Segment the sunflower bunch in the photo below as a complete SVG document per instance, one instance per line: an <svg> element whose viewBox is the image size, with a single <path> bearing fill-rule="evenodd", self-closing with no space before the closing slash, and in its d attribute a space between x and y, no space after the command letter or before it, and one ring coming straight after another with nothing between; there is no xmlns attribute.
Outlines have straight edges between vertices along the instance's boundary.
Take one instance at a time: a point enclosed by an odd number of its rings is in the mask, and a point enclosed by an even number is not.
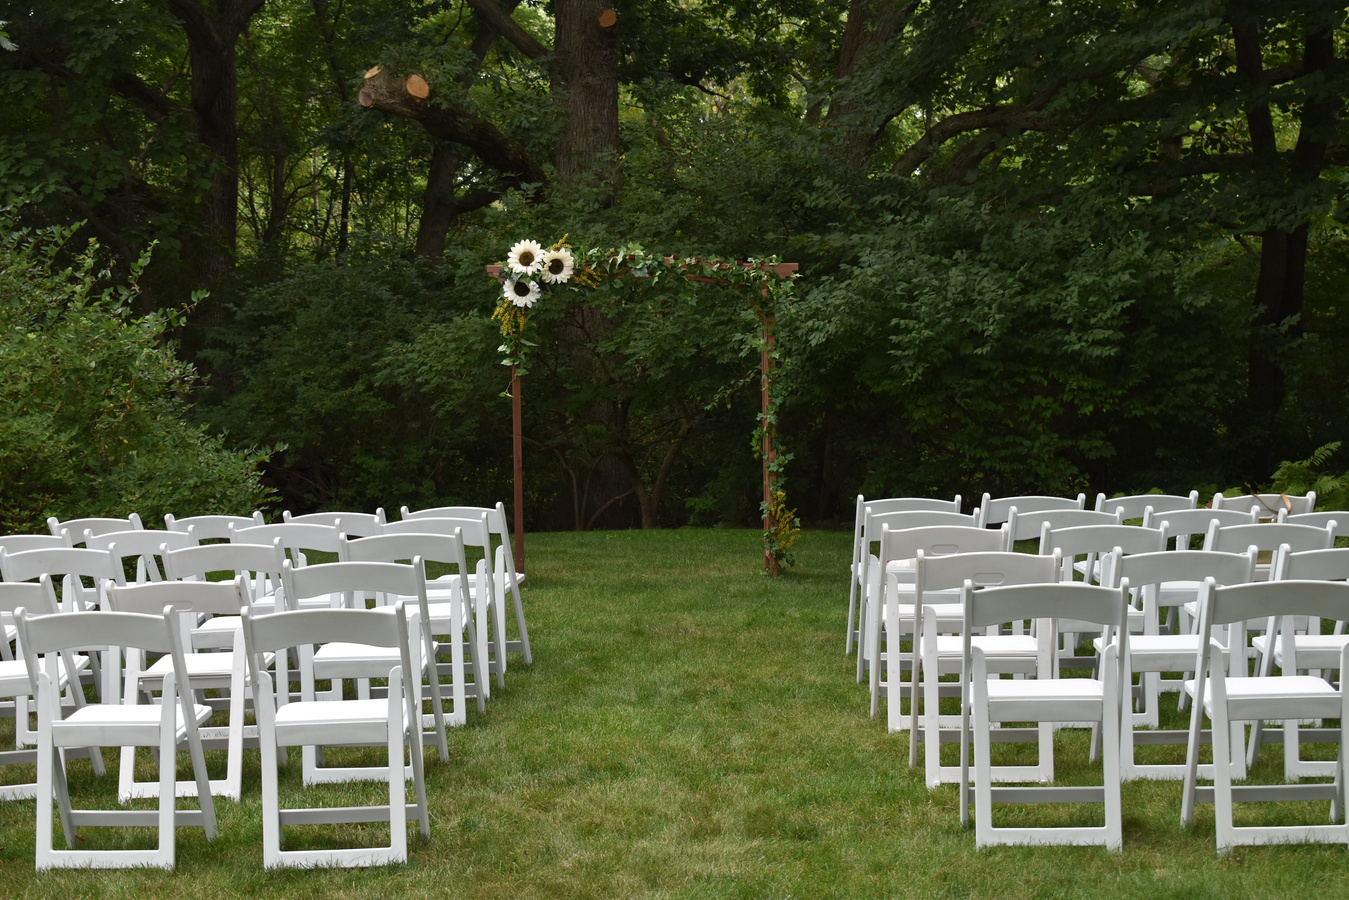
<svg viewBox="0 0 1349 900"><path fill-rule="evenodd" d="M504 301L508 301L511 305L525 309L531 308L541 295L540 279L547 284L564 284L571 280L575 269L575 260L564 238L545 251L537 241L521 240L511 247L505 267L509 272L503 286Z"/></svg>

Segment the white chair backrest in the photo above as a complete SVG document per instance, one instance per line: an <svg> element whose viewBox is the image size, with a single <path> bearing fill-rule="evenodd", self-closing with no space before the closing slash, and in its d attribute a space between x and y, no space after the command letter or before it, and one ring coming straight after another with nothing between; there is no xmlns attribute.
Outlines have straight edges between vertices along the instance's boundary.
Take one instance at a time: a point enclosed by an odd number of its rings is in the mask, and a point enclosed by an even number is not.
<svg viewBox="0 0 1349 900"><path fill-rule="evenodd" d="M1007 521L1009 525L1012 542L1027 540L1039 540L1045 526L1055 529L1091 525L1119 525L1123 520L1122 512L1110 513L1078 509L1047 509L1024 512L1016 505L1009 510Z"/></svg>
<svg viewBox="0 0 1349 900"><path fill-rule="evenodd" d="M984 493L977 515L980 525L984 527L1000 524L1009 520L1012 508L1016 507L1022 514L1047 510L1064 509L1085 509L1086 497L1085 493L1080 493L1075 500L1070 498L1034 495L1027 495L992 498L989 493Z"/></svg>
<svg viewBox="0 0 1349 900"><path fill-rule="evenodd" d="M893 530L887 525L883 527L880 539L880 553L878 558L883 568L891 560L916 559L920 550L928 559L959 553L1001 551L1007 550L1007 532L1005 528L997 530L983 529L972 526L939 525Z"/></svg>
<svg viewBox="0 0 1349 900"><path fill-rule="evenodd" d="M1250 620L1269 617L1281 620L1276 629L1282 633L1288 633L1284 623L1287 617L1308 616L1327 618L1337 622L1349 619L1349 583L1336 581L1307 581L1295 580L1255 582L1218 587L1213 578L1207 578L1200 592L1200 634L1209 634L1212 626L1227 626L1231 629L1229 641L1238 646L1244 645L1246 623ZM1231 661L1230 674L1240 676L1248 675L1246 654L1230 653ZM1207 641L1202 641L1200 659L1206 663L1209 654ZM1295 647L1296 642L1285 642L1284 647ZM1290 661L1286 659L1285 664L1294 669ZM1205 671L1202 665L1196 672Z"/></svg>
<svg viewBox="0 0 1349 900"><path fill-rule="evenodd" d="M1303 580L1342 581L1349 580L1349 547L1342 547L1294 552L1284 546L1275 560L1273 580Z"/></svg>
<svg viewBox="0 0 1349 900"><path fill-rule="evenodd" d="M499 502L493 507L451 506L430 508L411 512L405 505L400 511L403 521L423 519L478 519L484 512L487 516L489 532L497 537L503 565L515 570L514 551L509 530L511 524L507 518L503 502ZM479 546L466 536L465 540L475 546ZM492 564L489 560L489 569Z"/></svg>
<svg viewBox="0 0 1349 900"><path fill-rule="evenodd" d="M1220 494L1214 496L1213 509L1234 509L1242 511L1254 509L1261 520L1271 520L1276 518L1280 510L1293 514L1309 513L1315 509L1316 492L1310 492L1302 496L1271 493L1242 495L1233 497L1225 497Z"/></svg>
<svg viewBox="0 0 1349 900"><path fill-rule="evenodd" d="M1254 524L1258 521L1254 509L1245 511L1200 508L1192 510L1173 510L1162 513L1154 510L1145 510L1142 525L1149 528L1165 527L1168 535L1177 539L1176 550L1189 549L1189 537L1193 535L1206 536L1212 522L1216 521L1223 527L1241 524Z"/></svg>
<svg viewBox="0 0 1349 900"><path fill-rule="evenodd" d="M483 549L487 559L491 559L491 531L488 512L484 512L472 517L429 517L408 519L387 523L381 533L388 534L406 534L411 533L452 535L458 530L465 546Z"/></svg>
<svg viewBox="0 0 1349 900"><path fill-rule="evenodd" d="M961 512L961 496L957 494L953 500L947 500L931 498L898 497L894 498L874 498L866 501L859 493L857 500L859 511L869 508L872 514L885 514L895 512Z"/></svg>
<svg viewBox="0 0 1349 900"><path fill-rule="evenodd" d="M191 528L198 541L217 540L229 540L229 527L231 523L236 528L245 528L265 524L261 511L255 511L251 517L227 515L201 515L178 519L171 514L165 514L165 526L167 530L186 532Z"/></svg>
<svg viewBox="0 0 1349 900"><path fill-rule="evenodd" d="M69 532L63 528L61 535L37 535L29 534L0 536L0 547L11 553L21 552L38 549L64 548L72 546Z"/></svg>
<svg viewBox="0 0 1349 900"><path fill-rule="evenodd" d="M427 533L395 533L373 536L354 541L343 538L339 560L346 562L394 562L422 557L423 561L456 565L460 574L466 574L464 546L461 534L457 528L455 534Z"/></svg>
<svg viewBox="0 0 1349 900"><path fill-rule="evenodd" d="M169 581L132 585L110 585L106 591L112 611L151 614L172 605L180 614L209 613L213 615L239 615L248 604L243 578L237 578L231 581L203 582Z"/></svg>
<svg viewBox="0 0 1349 900"><path fill-rule="evenodd" d="M280 537L267 544L228 543L224 544L208 544L167 551L163 556L167 578L171 580L205 579L213 573L228 572L235 574L250 573L279 576L285 556Z"/></svg>
<svg viewBox="0 0 1349 900"><path fill-rule="evenodd" d="M1074 561L1080 556L1085 557L1087 582L1098 581L1092 576L1096 559L1100 559L1099 584L1110 586L1116 582L1118 557L1140 553L1160 552L1166 550L1167 536L1163 528L1152 529L1120 524L1088 525L1054 529L1046 522L1043 527L1039 548L1039 554L1060 553L1063 563L1061 571L1063 581L1073 581Z"/></svg>
<svg viewBox="0 0 1349 900"><path fill-rule="evenodd" d="M309 550L337 554L340 547L340 532L336 527L318 524L294 523L275 523L242 528L230 527L230 543L270 544L280 537L282 547L297 566L303 566L306 562L303 551Z"/></svg>
<svg viewBox="0 0 1349 900"><path fill-rule="evenodd" d="M1053 620L1064 618L1110 627L1116 635L1128 634L1125 623L1128 589L1127 579L1118 589L1078 583L1031 584L1002 587L988 587L977 591L971 582L962 587L962 600L964 604L966 659L971 637L975 629L1028 619Z"/></svg>
<svg viewBox="0 0 1349 900"><path fill-rule="evenodd" d="M1197 490L1192 490L1188 496L1160 494L1145 494L1107 498L1103 492L1096 496L1095 511L1112 512L1121 511L1125 520L1141 518L1148 507L1152 508L1155 513L1196 508L1199 494Z"/></svg>
<svg viewBox="0 0 1349 900"><path fill-rule="evenodd" d="M162 581L163 577L155 559L162 547L178 549L197 545L194 531L178 532L143 530L108 532L97 535L87 529L84 535L84 544L90 549L105 550L112 555L115 565L123 566L126 559L133 558L137 560L137 580Z"/></svg>
<svg viewBox="0 0 1349 900"><path fill-rule="evenodd" d="M336 527L342 532L352 536L363 537L379 534L386 521L384 509L379 507L374 514L342 511L318 512L294 516L287 510L283 512L283 523L314 524Z"/></svg>
<svg viewBox="0 0 1349 900"><path fill-rule="evenodd" d="M1036 556L1008 551L964 552L941 556L931 557L919 550L916 569L916 589L920 598L925 591L958 589L968 580L977 588L1026 584L1051 583L1057 581L1060 560L1056 555Z"/></svg>
<svg viewBox="0 0 1349 900"><path fill-rule="evenodd" d="M1331 523L1335 523L1334 533L1337 537L1349 533L1349 510L1333 510L1329 511L1320 511L1296 514L1289 514L1281 510L1277 521L1292 524L1310 525L1316 527L1325 527Z"/></svg>
<svg viewBox="0 0 1349 900"><path fill-rule="evenodd" d="M865 515L863 532L865 548L869 549L871 545L880 540L881 533L886 528L892 531L897 531L923 527L947 526L966 527L978 527L976 517L972 514L967 515L958 512L940 511L901 511L886 513L873 513L868 511Z"/></svg>
<svg viewBox="0 0 1349 900"><path fill-rule="evenodd" d="M337 594L380 593L415 598L426 614L426 584L423 565L420 558L416 558L411 565L385 562L339 562L319 564L296 568L287 560L282 569L285 602L289 611L294 611L300 600Z"/></svg>
<svg viewBox="0 0 1349 900"><path fill-rule="evenodd" d="M109 579L120 584L126 580L121 565L116 565L108 552L83 548L57 548L33 550L11 554L0 547L0 575L7 581L35 581L46 575L50 575L54 584L59 577L63 580L62 608L66 611L83 611L95 605L104 581ZM81 577L92 579L93 589L83 587Z"/></svg>
<svg viewBox="0 0 1349 900"><path fill-rule="evenodd" d="M52 534L58 536L64 528L69 531L72 542L79 543L87 530L97 534L113 531L138 530L144 528L138 514L132 513L126 519L99 517L80 518L62 521L50 516L46 521Z"/></svg>
<svg viewBox="0 0 1349 900"><path fill-rule="evenodd" d="M1256 556L1247 552L1234 553L1198 550L1183 550L1142 553L1124 557L1119 562L1119 575L1137 587L1145 588L1172 582L1200 582L1210 576L1220 585L1249 583L1255 576Z"/></svg>
<svg viewBox="0 0 1349 900"><path fill-rule="evenodd" d="M1305 525L1293 525L1273 522L1229 526L1225 528L1211 523L1206 539L1204 549L1226 552L1241 552L1251 545L1262 551L1276 551L1286 544L1293 551L1327 549L1333 545L1333 535L1329 527L1321 528Z"/></svg>

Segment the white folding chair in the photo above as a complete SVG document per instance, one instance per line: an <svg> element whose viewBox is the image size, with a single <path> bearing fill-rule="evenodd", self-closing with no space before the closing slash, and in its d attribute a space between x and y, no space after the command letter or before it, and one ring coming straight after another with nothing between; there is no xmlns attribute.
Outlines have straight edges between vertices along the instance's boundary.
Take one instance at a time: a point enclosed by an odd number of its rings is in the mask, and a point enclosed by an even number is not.
<svg viewBox="0 0 1349 900"><path fill-rule="evenodd" d="M864 674L871 665L877 648L867 641L867 624L883 603L882 589L888 575L894 574L906 590L911 590L913 579L913 558L892 558L886 566L880 566L871 548L880 542L883 529L895 532L924 527L948 526L972 528L978 527L975 515L956 512L932 510L903 510L885 513L874 513L868 508L864 516L863 535L863 550L860 577L864 588L859 596L858 621L859 652L857 662L857 679L860 684Z"/></svg>
<svg viewBox="0 0 1349 900"><path fill-rule="evenodd" d="M971 694L962 714L961 821L967 824L969 807L968 744L973 738L976 845L1102 845L1115 852L1123 848L1119 769L1119 711L1122 688L1119 655L1127 649L1128 631L1124 617L1129 585L1124 581L1118 589L1074 583L984 588L977 591L969 580L962 590L965 613L961 677ZM1089 721L1099 723L1103 734L1103 781L1100 787L1032 786L995 787L992 782L991 724L998 721L1072 722ZM971 640L975 630L1034 618L1039 624L1044 649L1037 678L1012 680L991 677L985 652ZM1053 645L1053 622L1061 617L1091 621L1110 630L1098 678L1055 678L1047 649ZM1029 827L994 827L992 815L993 803L1050 803L1102 802L1105 820L1103 826Z"/></svg>
<svg viewBox="0 0 1349 900"><path fill-rule="evenodd" d="M335 559L339 552L341 531L336 527L327 524L298 523L273 523L241 529L230 527L230 543L261 544L272 544L279 538L284 552L295 568L302 568L309 564L306 551L332 554ZM332 608L342 601L341 595L327 598L307 598L300 607L304 609L321 608ZM268 598L255 598L255 603L266 603Z"/></svg>
<svg viewBox="0 0 1349 900"><path fill-rule="evenodd" d="M36 824L36 868L118 868L145 866L173 869L175 862L175 826L202 826L209 841L216 837L217 825L197 726L210 717L210 708L192 703L193 689L186 677L181 638L170 622L171 609L158 616L110 612L77 612L31 617L23 609L15 617L38 704L38 776ZM60 652L101 643L111 647L170 654L174 662L163 679L161 704L131 705L108 701L82 706L63 717L60 687L55 670ZM132 745L157 747L161 790L157 810L77 810L72 808L62 751L71 747L118 747ZM158 827L158 846L151 850L77 850L76 827L121 825ZM199 810L175 810L175 783L178 746L186 741L199 793ZM67 850L54 850L52 811L53 799L58 807Z"/></svg>
<svg viewBox="0 0 1349 900"><path fill-rule="evenodd" d="M1094 525L1122 525L1122 511L1108 513L1082 509L1048 509L1023 512L1014 505L1009 512L1007 520L1013 549L1016 543L1022 541L1038 541L1046 527L1052 529L1061 529Z"/></svg>
<svg viewBox="0 0 1349 900"><path fill-rule="evenodd" d="M857 634L857 621L856 616L859 586L865 588L863 577L863 556L870 552L863 540L865 518L869 511L874 514L909 511L961 512L961 496L957 494L953 501L925 498L878 498L867 502L860 493L856 500L852 561L850 567L850 582L847 629L845 641L845 654L850 654Z"/></svg>
<svg viewBox="0 0 1349 900"><path fill-rule="evenodd" d="M979 508L976 512L979 524L983 527L991 527L1010 521L1011 510L1015 507L1021 515L1029 513L1049 510L1072 509L1085 510L1086 494L1081 492L1076 499L1041 495L1023 495L994 498L988 493L983 493Z"/></svg>
<svg viewBox="0 0 1349 900"><path fill-rule="evenodd" d="M1273 580L1349 581L1349 547L1293 552L1285 545L1274 558ZM1305 630L1295 626L1297 673L1324 674L1337 670L1341 653L1349 640L1344 621L1334 622L1333 633L1325 635L1318 619L1308 620ZM1299 746L1304 740L1333 742L1338 739L1338 729L1320 729L1317 722L1309 722L1313 729L1303 729L1299 718L1284 719L1281 738L1284 744L1284 778L1292 783L1303 777L1322 777L1333 775L1334 764L1328 761L1302 759ZM1284 638L1276 633L1272 617L1263 635L1257 635L1251 640L1256 653L1255 671L1262 676L1270 676L1274 666L1285 667ZM1254 766L1262 742L1272 739L1264 736L1264 720L1253 722L1247 755L1248 765ZM1349 518L1349 513L1340 511L1342 517Z"/></svg>
<svg viewBox="0 0 1349 900"><path fill-rule="evenodd" d="M479 507L457 506L429 508L413 512L406 507L401 508L402 520L425 518L476 518L483 513L487 513L489 530L499 540L493 559L488 566L494 573L494 593L502 598L508 590L512 596L519 640L505 640L506 652L520 652L526 665L532 665L532 655L520 592L520 587L525 583L526 575L517 571L508 520L503 503L499 501L494 507Z"/></svg>
<svg viewBox="0 0 1349 900"><path fill-rule="evenodd" d="M268 869L284 867L310 868L320 866L355 867L406 862L407 856L407 819L410 812L418 821L422 836L429 837L429 819L424 782L420 708L413 691L405 689L404 672L416 672L404 600L391 607L369 610L321 609L256 616L245 609L243 621L258 714L262 762L263 836L264 866ZM389 803L376 806L283 809L280 805L278 767L284 748L340 745L386 746L388 755L381 766L369 768L372 777L388 783ZM363 645L375 651L370 658L397 659L379 676L389 679L386 699L319 700L314 696L312 674L301 679L306 686L299 700L277 708L262 653L272 653L282 661L291 647L303 650L313 643ZM283 850L284 826L353 822L389 822L391 840L387 846L334 849ZM406 804L405 751L414 784L415 803ZM313 654L301 654L310 663Z"/></svg>
<svg viewBox="0 0 1349 900"><path fill-rule="evenodd" d="M948 592L961 589L967 580L977 588L1055 582L1061 564L1058 555L1034 556L1002 550L989 552L969 552L930 557L920 551L916 568L915 601L923 627L916 641L916 671L912 680L923 687L923 727L917 727L917 704L910 703L910 765L916 765L919 738L924 743L925 777L930 790L944 783L958 783L961 766L940 764L940 743L960 741L961 715L940 715L940 675L960 675L964 613L958 594L954 603ZM992 672L1033 674L1038 670L1041 646L1036 637L1019 628L1008 634L985 633L972 638L973 644L982 648ZM1040 762L1033 766L994 766L993 780L1049 780L1052 776L1052 727L1036 726L1034 739L1040 742ZM1028 740L1027 732L996 728L990 737L994 740ZM958 698L962 696L959 682L945 686Z"/></svg>
<svg viewBox="0 0 1349 900"><path fill-rule="evenodd" d="M1277 521L1292 524L1308 525L1319 528L1324 528L1333 523L1335 527L1331 529L1332 533L1332 539L1343 536L1349 532L1349 510L1330 510L1295 514L1291 514L1281 511Z"/></svg>
<svg viewBox="0 0 1349 900"><path fill-rule="evenodd" d="M1349 825L1343 824L1344 794L1343 748L1349 745L1349 708L1344 691L1319 677L1297 674L1297 643L1289 622L1291 616L1321 617L1337 620L1349 619L1349 583L1313 581L1273 581L1220 587L1207 578L1200 596L1200 634L1209 635L1213 626L1229 627L1227 666L1223 664L1222 645L1212 639L1201 642L1193 679L1185 687L1194 699L1181 812L1182 826L1191 826L1197 802L1214 802L1217 850L1223 854L1235 846L1319 842L1349 844ZM1290 717L1340 720L1340 751L1331 783L1256 785L1233 785L1229 762L1244 749L1231 739L1229 723ZM1299 800L1330 800L1330 824L1281 824L1235 825L1233 814L1234 802ZM1246 621L1274 612L1277 618L1276 634L1283 639L1287 665L1280 676L1248 678L1246 657L1235 650L1243 645ZM1199 733L1205 714L1212 722L1214 784L1210 789L1198 786ZM1342 652L1337 668L1349 669L1349 650Z"/></svg>
<svg viewBox="0 0 1349 900"><path fill-rule="evenodd" d="M207 780L211 794L237 801L241 798L243 749L246 737L257 742L257 727L245 725L245 706L249 695L246 660L242 640L240 612L247 604L242 577L233 581L213 582L166 581L122 586L108 585L106 593L113 611L143 614L171 606L175 611L170 623L180 631L185 650L179 677L187 677L195 691L215 689L227 691L228 725L208 727L206 722L199 723L198 735L204 749L226 749L226 772L224 778ZM174 658L166 655L150 664L139 651L127 651L125 664L123 702L132 705L162 687L163 679L173 672ZM186 636L199 613L230 617L235 622L234 643L230 649L216 652L192 652ZM160 782L139 782L134 777L135 747L127 746L122 749L119 779L119 800L159 797ZM177 780L175 787L177 797L195 797L199 787L195 780ZM203 705L214 708L216 704L207 700Z"/></svg>
<svg viewBox="0 0 1349 900"><path fill-rule="evenodd" d="M1121 776L1124 781L1140 779L1183 779L1185 770L1184 763L1137 762L1136 749L1140 745L1187 744L1189 730L1160 729L1160 695L1163 690L1182 691L1185 674L1191 671L1202 639L1198 633L1162 632L1163 610L1185 603L1191 595L1188 586L1212 577L1220 585L1249 583L1253 577L1257 557L1252 550L1242 554L1195 550L1141 553L1121 558L1115 565L1119 577L1126 578L1143 601L1143 633L1132 634L1123 665L1131 686L1133 673L1139 673L1140 711L1133 711L1131 703L1125 703L1121 742ZM1232 777L1245 778L1244 758L1234 759ZM1180 679L1162 679L1162 673L1182 673ZM1204 767L1204 775L1211 775L1211 767ZM1182 585L1177 592L1169 586Z"/></svg>
<svg viewBox="0 0 1349 900"><path fill-rule="evenodd" d="M446 599L430 602L431 593L428 586L428 615L423 630L430 636L448 636L450 640L437 643L440 654L450 653L450 662L436 665L437 677L446 675L450 677L451 709L446 715L446 724L460 727L467 722L466 697L476 695L479 712L484 712L490 679L486 675L487 667L479 663L487 658L485 635L480 646L473 614L468 610L461 582L451 586ZM379 535L352 541L343 536L339 560L343 562L407 562L420 558L423 563L432 562L455 565L461 574L467 571L462 539L457 535L407 533ZM417 597L393 597L385 602L401 599L417 602ZM474 674L474 684L467 684L467 674ZM467 648L469 660L464 659Z"/></svg>
<svg viewBox="0 0 1349 900"><path fill-rule="evenodd" d="M413 667L402 666L404 685L421 710L423 676L429 682L432 713L417 720L425 731L422 739L437 744L442 762L448 760L446 727L436 663L438 650L425 626L429 616L424 566L419 557L410 565L381 562L337 562L294 568L288 559L281 570L286 611L300 611L305 600L332 595L352 595L365 592L415 598L415 602L404 604L414 620L407 628L414 639L410 651ZM314 648L312 643L298 647L302 698L315 698L315 680L332 680L332 690L321 699L341 703L343 679L357 680L359 700L369 698L369 679L384 678L393 665L401 665L398 648L364 642L333 642ZM358 780L381 780L385 777L377 768L329 766L323 764L316 745L305 745L303 752L303 773L306 784ZM284 657L275 660L278 686L287 675ZM254 619L263 622L269 617L261 616Z"/></svg>
<svg viewBox="0 0 1349 900"><path fill-rule="evenodd" d="M66 548L71 546L69 533L63 530L61 535L37 535L29 534L0 536L0 549L12 554L29 550L38 549ZM9 646L15 639L16 632L11 614L0 611L0 661L9 661L15 658Z"/></svg>
<svg viewBox="0 0 1349 900"><path fill-rule="evenodd" d="M902 700L907 695L911 704L916 702L915 657L913 650L906 654L901 649L902 641L914 636L917 625L914 586L906 576L913 576L919 550L930 557L955 553L1001 550L1006 548L1006 530L991 531L968 525L933 525L895 529L884 523L879 536L878 559L874 568L885 584L884 596L879 592L867 602L859 658L865 654L869 660L870 715L878 716L880 698L887 698L889 730L896 731L909 727L909 716L902 713ZM907 668L911 675L910 683L903 683L899 675ZM945 600L953 602L957 599L952 593ZM886 670L886 681L881 680L881 670Z"/></svg>
<svg viewBox="0 0 1349 900"><path fill-rule="evenodd" d="M57 602L50 578L44 575L39 581L18 583L0 582L0 612L11 618L16 609L23 608L36 615L56 614ZM17 722L22 719L25 725L32 708L30 704L33 694L30 675L21 645L16 648L15 658L0 661L0 698L10 698ZM78 679L78 673L88 666L88 659L68 651L60 652L55 684L59 691L66 691L68 704L78 709L85 704L83 690L67 690L72 677ZM16 750L0 752L0 765L24 765L37 763L37 752L26 747L16 733ZM37 782L0 784L0 800L31 799L36 796ZM102 757L97 747L87 749L96 774L101 777L105 773ZM84 751L72 748L66 751L67 756L84 755Z"/></svg>
<svg viewBox="0 0 1349 900"><path fill-rule="evenodd" d="M1124 520L1140 519L1148 508L1152 508L1155 514L1175 510L1196 509L1199 493L1196 489L1187 496L1160 494L1148 494L1121 496L1109 498L1103 493L1098 493L1095 504L1095 510L1112 513L1121 512Z"/></svg>

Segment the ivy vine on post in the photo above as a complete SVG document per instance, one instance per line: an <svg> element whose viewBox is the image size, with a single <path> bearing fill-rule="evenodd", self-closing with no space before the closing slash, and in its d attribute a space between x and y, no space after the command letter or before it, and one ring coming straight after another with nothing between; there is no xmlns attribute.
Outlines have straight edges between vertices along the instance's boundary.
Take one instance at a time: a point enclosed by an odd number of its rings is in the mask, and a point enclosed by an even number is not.
<svg viewBox="0 0 1349 900"><path fill-rule="evenodd" d="M749 300L759 325L756 346L760 354L761 410L753 441L754 450L762 465L763 491L760 507L763 521L764 573L775 578L782 564L793 564L791 549L801 530L795 511L787 508L783 471L793 455L781 451L777 431L778 397L775 389L781 361L776 319L778 301L792 289L798 265L773 258L730 262L648 254L639 245L574 253L564 237L545 251L540 243L528 239L514 245L506 262L486 267L489 274L503 283L503 296L491 318L501 322L503 365L510 366L513 425L515 560L523 572L523 494L521 408L521 379L526 374L528 350L535 345L523 337L528 311L542 297L543 289L539 282L573 288L596 288L605 278L637 278L653 284L668 278L728 286Z"/></svg>

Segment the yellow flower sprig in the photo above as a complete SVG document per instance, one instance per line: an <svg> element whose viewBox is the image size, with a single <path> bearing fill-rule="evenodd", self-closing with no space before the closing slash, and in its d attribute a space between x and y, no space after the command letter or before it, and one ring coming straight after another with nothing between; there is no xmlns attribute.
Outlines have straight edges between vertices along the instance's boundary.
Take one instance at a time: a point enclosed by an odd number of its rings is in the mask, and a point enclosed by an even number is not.
<svg viewBox="0 0 1349 900"><path fill-rule="evenodd" d="M525 322L527 309L516 306L508 299L503 299L492 314L491 320L501 320L501 333L503 337L510 338L522 333Z"/></svg>

